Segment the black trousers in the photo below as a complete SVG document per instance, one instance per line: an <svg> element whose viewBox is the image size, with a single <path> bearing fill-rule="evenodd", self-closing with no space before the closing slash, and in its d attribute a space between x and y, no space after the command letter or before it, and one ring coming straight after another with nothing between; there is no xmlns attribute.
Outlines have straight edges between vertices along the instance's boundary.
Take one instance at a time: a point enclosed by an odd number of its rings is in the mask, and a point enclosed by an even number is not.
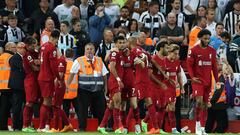
<svg viewBox="0 0 240 135"><path fill-rule="evenodd" d="M72 104L74 108L78 118L78 123L80 123L80 119L79 108L80 107L79 104L79 100L78 99L80 98L77 97L73 99L64 99L63 102L63 109L67 116L68 118L69 116L69 112L71 105Z"/></svg>
<svg viewBox="0 0 240 135"><path fill-rule="evenodd" d="M181 96L177 96L179 97L176 97L175 110L176 124L176 128L181 134Z"/></svg>
<svg viewBox="0 0 240 135"><path fill-rule="evenodd" d="M23 125L23 109L25 101L25 94L24 90L20 89L12 89L13 93L12 98L13 99L12 102L12 106L13 120L12 118L13 122L13 129L16 130L21 130Z"/></svg>
<svg viewBox="0 0 240 135"><path fill-rule="evenodd" d="M228 118L226 109L222 110L214 110L210 108L209 110L208 108L208 115L205 127L206 132L209 133L224 133L225 129L226 130L228 126ZM214 130L214 125L216 121L216 127Z"/></svg>
<svg viewBox="0 0 240 135"><path fill-rule="evenodd" d="M1 90L0 93L0 130L8 130L8 118L10 115L11 104L12 94L12 90Z"/></svg>
<svg viewBox="0 0 240 135"><path fill-rule="evenodd" d="M91 106L91 110L93 115L93 117L98 119L98 125L101 122L104 115L105 107L105 99L104 92L102 91L91 92L84 90L79 89L78 91L79 97L80 108L79 112L80 116L80 121L79 126L80 130L84 131L85 130L87 125L88 109L89 105Z"/></svg>

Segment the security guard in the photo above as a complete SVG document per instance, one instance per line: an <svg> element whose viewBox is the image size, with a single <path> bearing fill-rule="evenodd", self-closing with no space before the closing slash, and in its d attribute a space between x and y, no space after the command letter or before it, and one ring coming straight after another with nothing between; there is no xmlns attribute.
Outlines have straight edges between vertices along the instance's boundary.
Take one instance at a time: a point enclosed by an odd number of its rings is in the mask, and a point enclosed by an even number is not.
<svg viewBox="0 0 240 135"><path fill-rule="evenodd" d="M63 104L63 109L68 117L69 117L69 112L71 105L72 104L78 117L78 121L80 124L79 107L79 102L77 97L78 87L78 76L75 76L73 79L72 83L68 86L70 87L66 90L64 97ZM67 79L69 78L71 68L73 64L74 50L70 48L68 50L67 48L65 53L67 64L65 76L65 83L67 83Z"/></svg>
<svg viewBox="0 0 240 135"><path fill-rule="evenodd" d="M95 50L95 46L91 43L89 43L85 45L85 55L76 59L73 64L72 66L67 84L67 89L69 89L69 85L70 85L73 79L75 74L78 74L78 94L80 106L80 120L79 127L82 132L86 129L88 112L88 106L91 105L91 109L94 117L98 118L99 125L100 123L104 114L105 108L105 101L104 90L107 91L107 76L106 76L108 72L100 57L94 56Z"/></svg>
<svg viewBox="0 0 240 135"><path fill-rule="evenodd" d="M8 87L8 83L10 75L10 70L9 59L15 54L12 52L16 47L15 43L11 42L8 42L5 46L5 52L1 55L0 56L0 117L1 115L0 122L0 130L8 130L7 121L8 123L8 117L10 114L11 103L10 101L12 97L12 92L10 88Z"/></svg>
<svg viewBox="0 0 240 135"><path fill-rule="evenodd" d="M226 91L225 82L226 81L225 79L228 73L222 73L228 71L229 71L230 66L228 65L224 65L223 68L223 70L219 72L219 83L216 84L214 83L210 97L210 99L208 111L208 115L205 127L206 133L224 133L226 130L228 126L228 118L226 109L227 109ZM215 121L217 125L215 129L213 129ZM229 69L226 69L227 68Z"/></svg>

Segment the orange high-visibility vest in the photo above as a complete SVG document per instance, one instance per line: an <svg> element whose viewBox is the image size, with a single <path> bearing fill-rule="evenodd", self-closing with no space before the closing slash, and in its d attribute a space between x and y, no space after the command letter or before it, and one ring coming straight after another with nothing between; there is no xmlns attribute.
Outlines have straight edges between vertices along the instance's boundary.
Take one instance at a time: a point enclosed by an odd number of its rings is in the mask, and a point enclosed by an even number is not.
<svg viewBox="0 0 240 135"><path fill-rule="evenodd" d="M0 57L0 90L9 89L8 87L8 83L10 75L10 69L9 60L12 56L11 54L7 53L3 53Z"/></svg>
<svg viewBox="0 0 240 135"><path fill-rule="evenodd" d="M99 57L94 56L94 60L92 64L89 63L86 56L82 56L82 57L77 58L78 63L79 61L80 67L78 77L78 87L81 89L93 92L98 91L103 89L104 82L103 79L102 71L103 65L102 59Z"/></svg>
<svg viewBox="0 0 240 135"><path fill-rule="evenodd" d="M226 102L226 89L224 86L224 89L221 94L217 102L215 103ZM210 98L211 99L214 94L214 93L216 89L216 83L214 78L212 75L212 84ZM219 76L221 75L220 73Z"/></svg>
<svg viewBox="0 0 240 135"><path fill-rule="evenodd" d="M78 76L76 75L73 79L73 80L69 86L68 91L65 92L64 99L73 99L77 97L78 83ZM65 82L66 84L69 77L71 68L73 64L73 61L71 60L67 60L67 64L65 76Z"/></svg>
<svg viewBox="0 0 240 135"><path fill-rule="evenodd" d="M155 46L156 45L156 41L151 39L152 38L146 38L145 43L146 46Z"/></svg>
<svg viewBox="0 0 240 135"><path fill-rule="evenodd" d="M40 44L41 46L45 43L49 41L49 38L51 34L51 32L46 30L47 29L44 29L41 34L40 39Z"/></svg>
<svg viewBox="0 0 240 135"><path fill-rule="evenodd" d="M197 41L198 37L198 33L203 29L200 27L196 26L190 31L189 36L189 50L194 46Z"/></svg>

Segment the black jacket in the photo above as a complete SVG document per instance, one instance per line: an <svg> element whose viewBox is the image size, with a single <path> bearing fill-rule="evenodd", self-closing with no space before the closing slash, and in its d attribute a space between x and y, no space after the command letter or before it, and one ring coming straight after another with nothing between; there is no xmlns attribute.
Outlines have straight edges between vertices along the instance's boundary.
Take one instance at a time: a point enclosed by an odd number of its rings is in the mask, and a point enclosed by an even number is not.
<svg viewBox="0 0 240 135"><path fill-rule="evenodd" d="M221 88L214 91L214 93L210 101L212 105L211 108L212 109L216 110L220 110L227 109L227 99L226 102L221 102L217 103L217 102L220 97L223 90L225 90L225 80L222 74L219 78L219 81L224 83L224 85L221 85Z"/></svg>
<svg viewBox="0 0 240 135"><path fill-rule="evenodd" d="M15 54L10 58L9 63L11 68L9 82L8 87L12 89L20 89L24 90L24 82L25 74L23 66L23 60L21 56L17 53Z"/></svg>

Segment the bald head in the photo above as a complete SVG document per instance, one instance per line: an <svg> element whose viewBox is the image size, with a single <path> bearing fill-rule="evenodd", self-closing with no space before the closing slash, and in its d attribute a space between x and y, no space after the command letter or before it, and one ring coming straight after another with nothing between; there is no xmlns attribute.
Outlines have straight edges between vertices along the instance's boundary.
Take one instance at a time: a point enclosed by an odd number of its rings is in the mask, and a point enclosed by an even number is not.
<svg viewBox="0 0 240 135"><path fill-rule="evenodd" d="M176 14L172 12L170 12L167 16L167 21L169 25L175 25L176 23Z"/></svg>
<svg viewBox="0 0 240 135"><path fill-rule="evenodd" d="M6 42L5 49L5 50L10 51L15 53L16 51L16 44L13 42L8 42L7 44Z"/></svg>
<svg viewBox="0 0 240 135"><path fill-rule="evenodd" d="M50 18L48 18L45 22L45 28L49 31L53 31L55 26L54 23L54 21Z"/></svg>
<svg viewBox="0 0 240 135"><path fill-rule="evenodd" d="M140 45L144 45L147 37L146 38L146 34L144 32L140 32L138 36L138 42Z"/></svg>

